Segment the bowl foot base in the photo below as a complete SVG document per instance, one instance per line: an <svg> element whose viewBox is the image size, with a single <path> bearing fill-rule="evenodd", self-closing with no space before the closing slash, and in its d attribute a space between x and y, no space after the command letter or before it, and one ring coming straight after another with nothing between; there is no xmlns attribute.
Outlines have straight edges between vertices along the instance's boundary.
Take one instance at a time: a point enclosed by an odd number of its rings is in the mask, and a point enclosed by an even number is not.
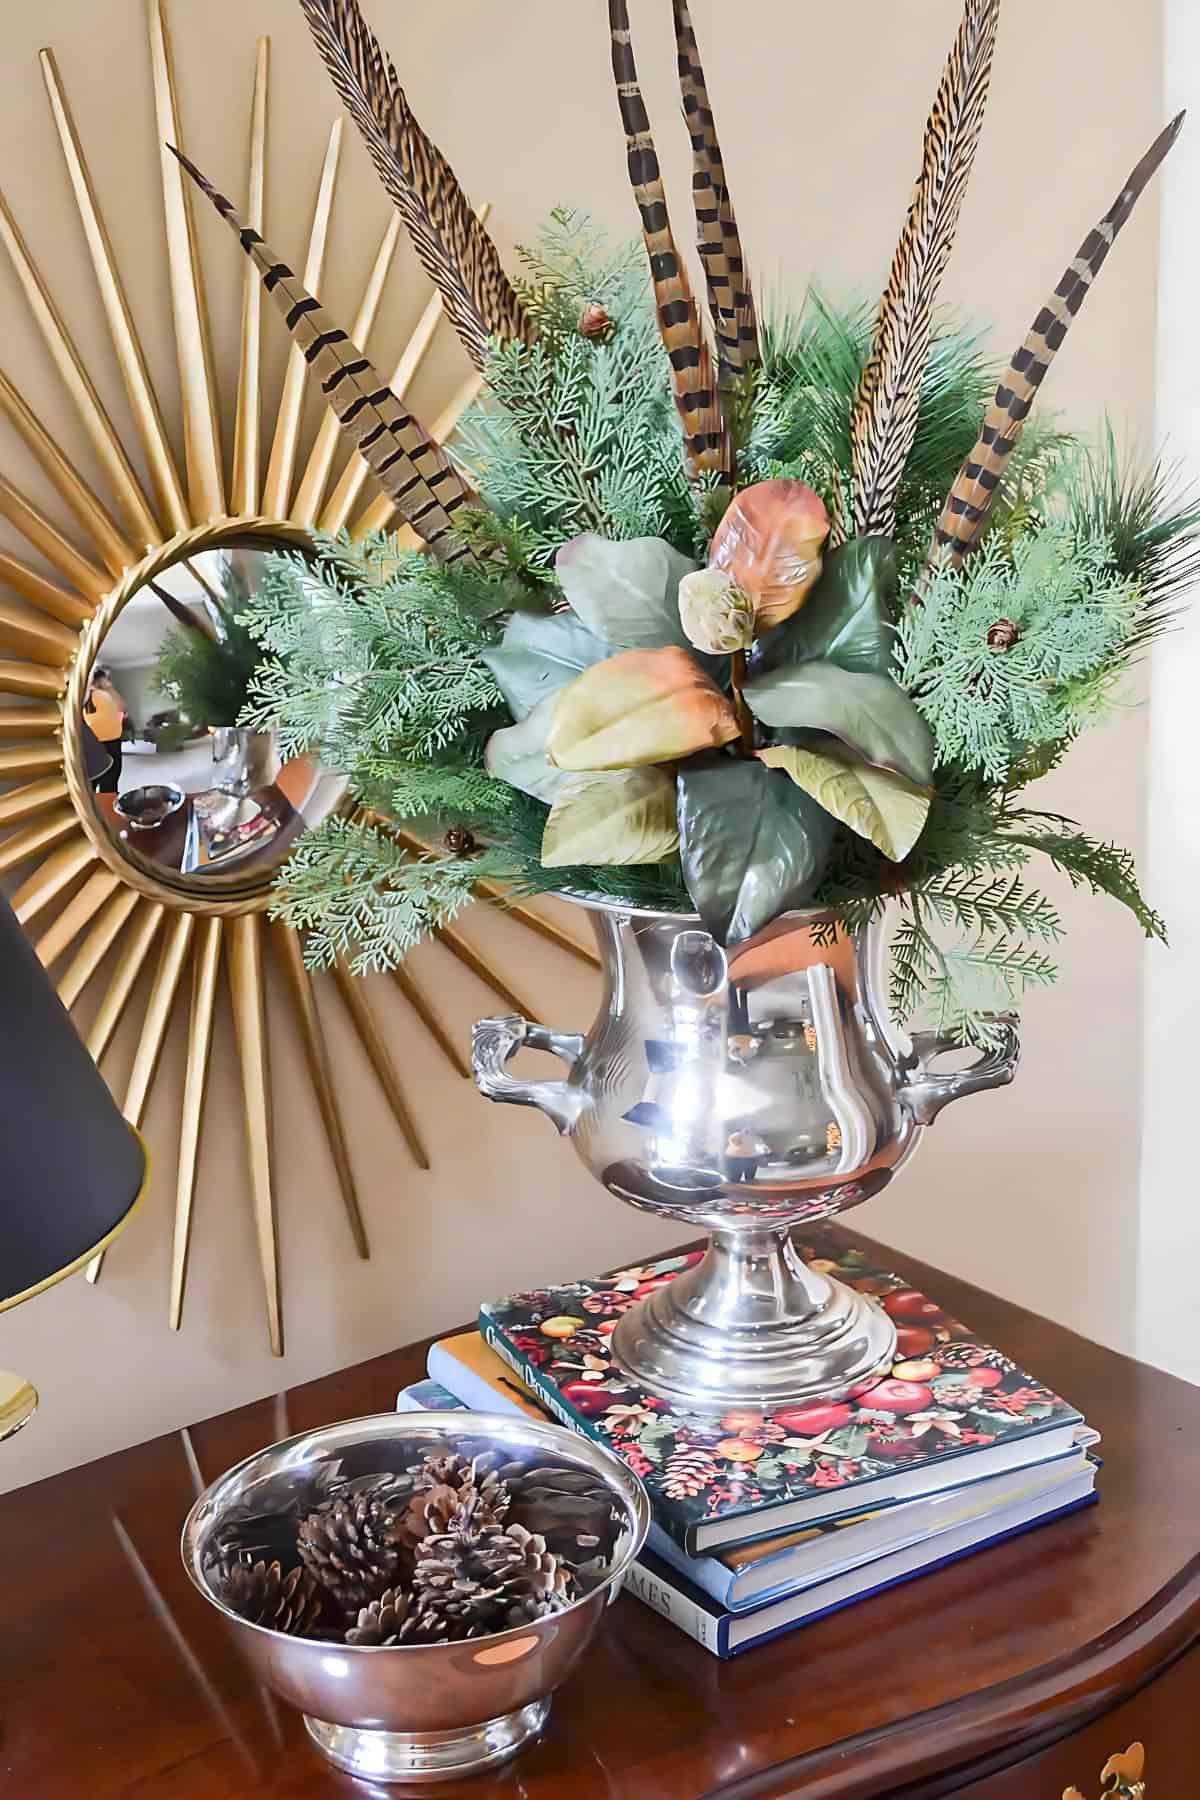
<svg viewBox="0 0 1200 1800"><path fill-rule="evenodd" d="M821 1399L842 1400L891 1368L897 1339L891 1319L865 1296L805 1265L785 1233L716 1234L702 1263L654 1292L623 1315L611 1339L614 1360L637 1387L685 1409L711 1412L742 1405L776 1408Z"/></svg>
<svg viewBox="0 0 1200 1800"><path fill-rule="evenodd" d="M305 1729L324 1754L341 1770L380 1782L433 1782L466 1776L500 1763L514 1755L541 1732L552 1704L548 1696L503 1716L452 1731L406 1732L351 1727L304 1716Z"/></svg>

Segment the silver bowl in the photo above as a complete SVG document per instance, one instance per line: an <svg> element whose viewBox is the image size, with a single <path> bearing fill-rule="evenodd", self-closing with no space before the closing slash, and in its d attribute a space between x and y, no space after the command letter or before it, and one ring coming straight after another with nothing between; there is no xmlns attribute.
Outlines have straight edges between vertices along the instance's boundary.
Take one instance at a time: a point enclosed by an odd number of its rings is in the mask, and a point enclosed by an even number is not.
<svg viewBox="0 0 1200 1800"><path fill-rule="evenodd" d="M150 784L125 790L114 803L114 813L134 832L156 829L181 808L186 797L184 791L173 783Z"/></svg>
<svg viewBox="0 0 1200 1800"><path fill-rule="evenodd" d="M181 1548L185 1569L200 1592L222 1615L235 1642L261 1681L303 1712L309 1735L341 1769L378 1781L426 1781L459 1777L506 1760L540 1732L549 1713L551 1695L573 1670L644 1540L650 1519L649 1503L638 1479L606 1450L555 1425L478 1413L387 1413L338 1423L293 1437L257 1453L215 1481L194 1505L184 1525ZM297 1504L321 1468L354 1476L403 1469L427 1447L484 1439L512 1461L545 1458L586 1471L604 1481L620 1519L609 1569L586 1594L550 1617L491 1636L452 1644L363 1647L297 1638L252 1624L226 1606L210 1584L221 1534L240 1515L281 1512Z"/></svg>

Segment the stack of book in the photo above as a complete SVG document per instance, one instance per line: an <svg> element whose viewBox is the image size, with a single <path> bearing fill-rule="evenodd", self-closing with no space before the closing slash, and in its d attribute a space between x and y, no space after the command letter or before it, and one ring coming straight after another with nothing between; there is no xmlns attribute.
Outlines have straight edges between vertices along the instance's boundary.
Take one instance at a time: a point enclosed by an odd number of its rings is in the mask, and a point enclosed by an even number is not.
<svg viewBox="0 0 1200 1800"><path fill-rule="evenodd" d="M547 1415L610 1448L644 1480L655 1513L646 1547L627 1579L628 1589L718 1656L727 1657L837 1609L1095 1501L1096 1437L1077 1411L897 1276L868 1264L863 1255L816 1243L803 1248L808 1259L876 1298L897 1325L897 1359L892 1375L846 1403L816 1402L769 1411L740 1406L715 1415L685 1414L630 1388L609 1354L610 1334L625 1308L696 1261L695 1257L673 1258L486 1304L477 1330L440 1341L428 1353L428 1378L398 1396L402 1409L454 1407Z"/></svg>

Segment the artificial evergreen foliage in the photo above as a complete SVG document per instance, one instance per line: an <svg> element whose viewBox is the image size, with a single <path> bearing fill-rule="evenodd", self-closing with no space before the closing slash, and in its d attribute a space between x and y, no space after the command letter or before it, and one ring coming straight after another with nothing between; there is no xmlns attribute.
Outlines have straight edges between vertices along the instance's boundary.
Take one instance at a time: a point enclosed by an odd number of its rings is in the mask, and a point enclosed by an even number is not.
<svg viewBox="0 0 1200 1800"><path fill-rule="evenodd" d="M507 883L518 894L566 888L665 910L692 910L677 857L656 865L545 869L540 859L547 805L487 773L486 740L514 719L484 658L515 612L563 608L553 560L565 541L585 531L611 541L654 536L703 562L707 494L688 489L664 361L639 254L607 251L585 219L560 212L523 260L522 300L538 338L493 349L484 394L449 447L482 500L461 516L463 537L485 555L447 565L397 549L389 539L317 539L315 557L275 556L247 614L263 651L245 720L276 725L284 752L310 750L345 775L361 815L332 821L301 839L279 886L276 910L309 932L309 955L321 964L346 955L357 968L387 967L470 900L481 876ZM892 675L932 727L937 756L928 819L911 852L897 865L844 825L834 826L832 858L813 900L852 930L895 909L893 1003L901 1016L926 1008L937 1028L974 1044L996 1041L994 1015L1053 978L1060 917L1030 875L1042 856L1073 883L1120 900L1148 936L1162 937L1162 922L1140 896L1131 857L1067 819L1023 805L1024 790L1056 766L1081 730L1120 705L1120 680L1200 568L1200 511L1162 464L1143 472L1121 463L1109 433L1091 450L1051 425L1029 425L1012 455L981 546L960 570L925 566L932 528L996 382L977 335L944 320L935 331L912 448L899 490L894 538L899 579ZM850 414L871 340L871 315L812 293L799 314L764 321L761 364L739 381L733 426L744 482L794 475L818 492L844 535L851 516ZM413 858L390 825L406 819L431 843L458 826L480 846L476 854Z"/></svg>

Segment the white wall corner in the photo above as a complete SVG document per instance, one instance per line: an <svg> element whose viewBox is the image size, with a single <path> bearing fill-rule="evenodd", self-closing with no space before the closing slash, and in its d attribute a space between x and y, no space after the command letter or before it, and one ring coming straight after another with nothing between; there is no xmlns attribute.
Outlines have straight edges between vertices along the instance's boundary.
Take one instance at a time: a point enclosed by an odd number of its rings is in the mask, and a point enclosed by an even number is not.
<svg viewBox="0 0 1200 1800"><path fill-rule="evenodd" d="M1145 1360L1200 1383L1200 1302L1197 1298L1200 1245L1200 1046L1196 1029L1200 1014L1200 589L1197 585L1186 618L1156 646L1152 661L1148 793L1148 848L1143 873L1147 895L1167 920L1171 947L1151 946L1147 951L1142 1130L1138 1233L1136 1353ZM1166 115L1189 108L1189 120L1165 167L1162 183L1157 358L1157 422L1166 455L1185 465L1195 493L1200 494L1200 10L1194 0L1164 0L1164 80Z"/></svg>

